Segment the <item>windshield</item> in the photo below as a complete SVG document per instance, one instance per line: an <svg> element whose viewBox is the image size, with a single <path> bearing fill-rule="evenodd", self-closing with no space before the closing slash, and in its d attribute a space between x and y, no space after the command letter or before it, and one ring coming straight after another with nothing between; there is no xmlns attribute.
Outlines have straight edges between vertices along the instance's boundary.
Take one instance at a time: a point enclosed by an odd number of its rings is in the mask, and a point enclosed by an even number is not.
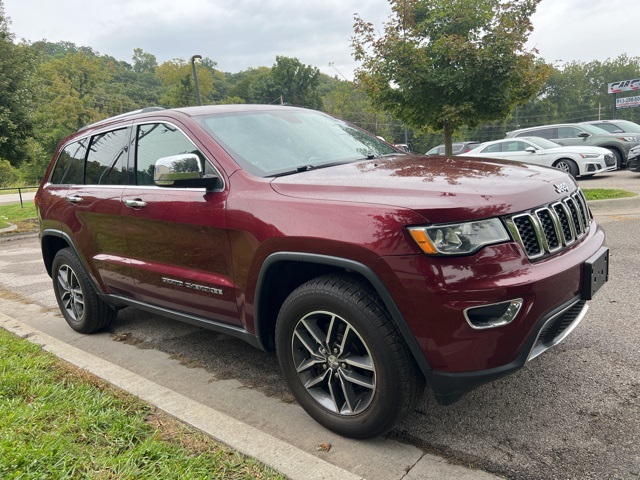
<svg viewBox="0 0 640 480"><path fill-rule="evenodd" d="M277 108L267 110L236 112L201 116L196 119L236 162L252 174L264 177L293 173L335 164L348 163L362 159L401 154L390 146L377 138L342 121L322 113L312 110Z"/></svg>
<svg viewBox="0 0 640 480"><path fill-rule="evenodd" d="M543 149L556 148L561 146L561 145L557 143L547 139L540 137L525 137L525 139Z"/></svg>
<svg viewBox="0 0 640 480"><path fill-rule="evenodd" d="M587 124L580 124L580 128L593 135L610 135L610 132L607 131L599 127L593 125Z"/></svg>

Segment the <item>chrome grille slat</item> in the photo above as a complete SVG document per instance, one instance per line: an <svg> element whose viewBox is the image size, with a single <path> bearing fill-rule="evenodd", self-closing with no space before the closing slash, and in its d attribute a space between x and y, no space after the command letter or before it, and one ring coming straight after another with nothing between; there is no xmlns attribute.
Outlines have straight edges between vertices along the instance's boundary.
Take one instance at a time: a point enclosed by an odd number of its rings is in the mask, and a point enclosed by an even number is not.
<svg viewBox="0 0 640 480"><path fill-rule="evenodd" d="M513 237L523 248L528 258L532 260L539 259L559 252L573 244L588 232L591 218L585 197L579 190L557 202L509 217L506 221L508 227Z"/></svg>

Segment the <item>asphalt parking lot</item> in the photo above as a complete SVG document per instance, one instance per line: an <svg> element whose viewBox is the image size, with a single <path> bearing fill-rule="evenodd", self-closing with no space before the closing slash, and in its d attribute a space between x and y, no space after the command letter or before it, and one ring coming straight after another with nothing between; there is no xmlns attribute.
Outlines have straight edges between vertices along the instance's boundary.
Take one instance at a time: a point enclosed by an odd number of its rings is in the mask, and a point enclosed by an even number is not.
<svg viewBox="0 0 640 480"><path fill-rule="evenodd" d="M629 200L592 204L595 217L605 227L611 254L610 280L591 303L590 311L577 329L561 344L540 356L514 375L481 387L450 407L439 407L428 390L416 410L386 438L360 442L340 438L319 427L295 405L281 376L275 355L261 352L235 339L152 316L133 309L124 309L107 333L89 336L79 335L69 329L58 314L49 279L44 272L35 236L0 241L0 311L72 345L86 350L241 421L361 477L373 479L428 478L415 466L428 454L439 454L453 463L476 468L510 479L640 479L640 334L638 330L640 255L636 239L640 237L640 196ZM581 188L618 188L640 193L640 174L622 171L580 180ZM331 443L330 452L317 452L320 443Z"/></svg>

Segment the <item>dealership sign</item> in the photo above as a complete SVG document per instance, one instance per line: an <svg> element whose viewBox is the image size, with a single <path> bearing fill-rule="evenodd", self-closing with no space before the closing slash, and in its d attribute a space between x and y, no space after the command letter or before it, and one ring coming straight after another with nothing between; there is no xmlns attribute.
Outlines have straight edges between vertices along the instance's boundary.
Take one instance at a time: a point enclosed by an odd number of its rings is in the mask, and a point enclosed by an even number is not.
<svg viewBox="0 0 640 480"><path fill-rule="evenodd" d="M617 98L616 101L616 108L621 109L621 108L625 108L640 107L640 96L632 96L634 97Z"/></svg>
<svg viewBox="0 0 640 480"><path fill-rule="evenodd" d="M627 91L636 91L640 90L640 78L638 79L627 80L610 83L608 85L608 93L611 94Z"/></svg>

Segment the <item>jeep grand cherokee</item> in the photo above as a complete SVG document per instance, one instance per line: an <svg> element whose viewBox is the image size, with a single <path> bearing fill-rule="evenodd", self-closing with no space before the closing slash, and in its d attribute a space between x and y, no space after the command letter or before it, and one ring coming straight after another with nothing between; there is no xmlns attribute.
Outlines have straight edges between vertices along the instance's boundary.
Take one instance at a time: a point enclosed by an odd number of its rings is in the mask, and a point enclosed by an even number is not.
<svg viewBox="0 0 640 480"><path fill-rule="evenodd" d="M259 348L276 351L283 373L298 402L317 422L343 435L360 438L382 435L414 407L427 383L441 404L451 404L477 386L514 371L566 337L584 317L588 301L607 280L608 258L604 232L595 222L574 179L558 170L497 160L409 156L356 127L319 112L292 107L244 105L200 107L134 112L88 126L61 142L37 194L42 253L62 315L73 329L87 334L108 327L118 309L131 306L241 338Z"/></svg>

